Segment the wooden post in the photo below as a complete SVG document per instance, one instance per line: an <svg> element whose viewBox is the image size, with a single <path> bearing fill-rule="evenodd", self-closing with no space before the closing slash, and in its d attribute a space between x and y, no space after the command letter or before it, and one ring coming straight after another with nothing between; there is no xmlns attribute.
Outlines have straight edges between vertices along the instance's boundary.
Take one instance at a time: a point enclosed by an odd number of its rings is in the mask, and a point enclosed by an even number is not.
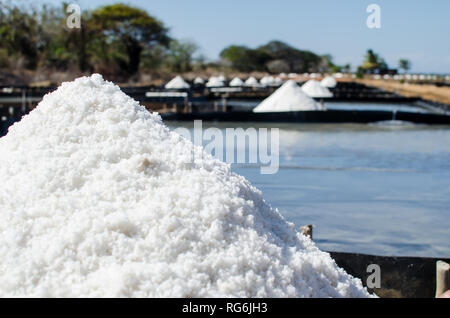
<svg viewBox="0 0 450 318"><path fill-rule="evenodd" d="M225 94L222 98L222 112L226 112L227 110L227 100L225 96Z"/></svg>
<svg viewBox="0 0 450 318"><path fill-rule="evenodd" d="M25 89L26 88L22 89L22 107L25 107L26 105L26 93Z"/></svg>
<svg viewBox="0 0 450 318"><path fill-rule="evenodd" d="M447 291L450 290L450 265L442 261L438 261L436 264L436 298L440 297L443 294Z"/></svg>

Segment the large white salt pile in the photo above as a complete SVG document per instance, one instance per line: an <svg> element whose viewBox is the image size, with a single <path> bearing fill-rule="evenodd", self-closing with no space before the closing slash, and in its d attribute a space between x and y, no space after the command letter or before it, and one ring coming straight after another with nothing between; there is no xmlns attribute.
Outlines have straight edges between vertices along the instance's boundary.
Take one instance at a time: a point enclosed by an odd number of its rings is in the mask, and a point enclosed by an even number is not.
<svg viewBox="0 0 450 318"><path fill-rule="evenodd" d="M327 76L319 83L324 87L329 88L333 88L337 86L337 82L335 78L331 76Z"/></svg>
<svg viewBox="0 0 450 318"><path fill-rule="evenodd" d="M285 83L279 88L271 95L260 103L253 111L256 112L278 112L301 111L324 110L323 106L317 103L303 92L302 88L298 86L294 80L290 80Z"/></svg>
<svg viewBox="0 0 450 318"><path fill-rule="evenodd" d="M230 82L229 85L229 86L234 87L240 87L244 85L244 82L238 77L233 78Z"/></svg>
<svg viewBox="0 0 450 318"><path fill-rule="evenodd" d="M313 98L328 98L333 97L333 94L325 87L321 85L318 81L314 80L310 80L303 84L302 86L302 90L309 96Z"/></svg>
<svg viewBox="0 0 450 318"><path fill-rule="evenodd" d="M165 85L165 88L168 89L189 89L190 87L190 85L184 81L184 80L181 76L177 76L174 78Z"/></svg>
<svg viewBox="0 0 450 318"><path fill-rule="evenodd" d="M339 268L327 253L321 252L312 241L300 234L263 200L261 193L250 185L246 179L231 172L229 166L204 153L203 160L189 163L192 150L203 151L165 126L158 115L150 113L114 85L97 74L62 84L56 91L45 96L37 108L10 129L8 135L0 140L0 296L42 296L65 297L91 296L118 297L217 297L312 297L369 296L359 281Z"/></svg>

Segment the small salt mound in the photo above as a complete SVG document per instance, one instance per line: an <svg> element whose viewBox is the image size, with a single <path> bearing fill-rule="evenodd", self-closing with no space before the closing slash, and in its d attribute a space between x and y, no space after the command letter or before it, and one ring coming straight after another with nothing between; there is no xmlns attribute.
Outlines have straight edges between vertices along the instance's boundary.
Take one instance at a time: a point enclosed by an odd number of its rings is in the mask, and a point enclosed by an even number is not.
<svg viewBox="0 0 450 318"><path fill-rule="evenodd" d="M260 84L264 86L269 86L273 85L275 81L273 77L271 76L265 76L260 80Z"/></svg>
<svg viewBox="0 0 450 318"><path fill-rule="evenodd" d="M207 83L206 86L209 87L221 87L225 86L223 81L220 78L216 77L211 77Z"/></svg>
<svg viewBox="0 0 450 318"><path fill-rule="evenodd" d="M37 108L10 129L8 134L0 140L0 296L97 297L369 297L360 280L352 277L339 268L327 253L321 252L310 239L303 236L275 210L265 202L260 192L244 178L231 172L230 167L203 152L203 161L189 163L192 151L203 151L165 126L157 114L152 114L99 74L62 84L56 91L45 96Z"/></svg>
<svg viewBox="0 0 450 318"><path fill-rule="evenodd" d="M337 82L335 78L331 76L327 76L319 83L324 87L329 88L333 88L337 86Z"/></svg>
<svg viewBox="0 0 450 318"><path fill-rule="evenodd" d="M279 86L283 84L283 80L281 78L277 77L275 77L273 82L271 86Z"/></svg>
<svg viewBox="0 0 450 318"><path fill-rule="evenodd" d="M189 89L190 87L190 85L184 81L184 80L181 76L177 76L174 78L165 85L165 88L168 89Z"/></svg>
<svg viewBox="0 0 450 318"><path fill-rule="evenodd" d="M328 98L333 97L333 95L328 89L328 88L322 86L319 81L313 80L309 80L302 86L302 90L309 96L313 98Z"/></svg>
<svg viewBox="0 0 450 318"><path fill-rule="evenodd" d="M256 112L278 112L301 111L320 110L324 110L323 106L315 102L312 98L308 97L296 83L295 81L289 80L278 89L271 95L259 104L253 111Z"/></svg>
<svg viewBox="0 0 450 318"><path fill-rule="evenodd" d="M240 87L244 85L244 83L240 78L236 77L234 78L233 78L231 82L230 81L229 86L234 87Z"/></svg>
<svg viewBox="0 0 450 318"><path fill-rule="evenodd" d="M245 86L254 87L259 85L259 84L256 78L252 77L250 77L244 82Z"/></svg>
<svg viewBox="0 0 450 318"><path fill-rule="evenodd" d="M281 78L277 77L269 76L265 76L260 80L260 84L264 86L278 86L282 84L283 82Z"/></svg>
<svg viewBox="0 0 450 318"><path fill-rule="evenodd" d="M200 85L205 83L204 79L200 77L196 77L194 80L194 84L198 84Z"/></svg>

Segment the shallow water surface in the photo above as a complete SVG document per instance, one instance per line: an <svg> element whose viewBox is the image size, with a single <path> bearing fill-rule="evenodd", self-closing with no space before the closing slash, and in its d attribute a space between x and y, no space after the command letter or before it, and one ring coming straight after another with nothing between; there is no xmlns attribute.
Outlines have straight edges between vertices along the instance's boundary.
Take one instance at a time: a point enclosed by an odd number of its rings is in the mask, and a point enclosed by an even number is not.
<svg viewBox="0 0 450 318"><path fill-rule="evenodd" d="M408 256L450 257L450 127L437 127L414 125L396 122L366 125L261 124L253 125L242 123L203 123L204 128L215 126L224 131L228 127L280 128L280 169L275 175L262 175L258 165L234 164L233 170L249 179L263 194L266 200L288 220L298 225L314 224L314 239L322 249L330 251L353 252L383 255ZM168 122L171 127L184 126L190 128L192 124ZM252 149L248 145L239 151Z"/></svg>

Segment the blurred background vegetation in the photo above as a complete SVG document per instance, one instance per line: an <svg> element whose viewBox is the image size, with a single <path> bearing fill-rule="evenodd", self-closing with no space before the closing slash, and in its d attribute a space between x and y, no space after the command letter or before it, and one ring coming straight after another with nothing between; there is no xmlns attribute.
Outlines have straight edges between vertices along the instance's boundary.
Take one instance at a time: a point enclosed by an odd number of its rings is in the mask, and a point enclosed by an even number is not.
<svg viewBox="0 0 450 318"><path fill-rule="evenodd" d="M171 36L168 26L144 10L123 4L116 4L100 7L90 11L83 10L81 20L81 28L67 28L66 21L69 15L66 4L59 6L46 5L42 6L22 5L1 1L0 6L0 83L6 80L22 82L51 80L56 82L72 78L82 74L97 72L112 80L126 82L147 82L157 79L165 79L176 73L196 72L196 74L218 72L247 72L289 73L350 71L350 65L339 66L334 64L330 55L319 55L309 51L297 49L281 41L273 41L256 48L234 45L224 48L218 60L210 62L201 54L198 46L194 41L176 39ZM370 49L360 71L387 68L387 64ZM405 69L410 66L402 61L402 65Z"/></svg>

